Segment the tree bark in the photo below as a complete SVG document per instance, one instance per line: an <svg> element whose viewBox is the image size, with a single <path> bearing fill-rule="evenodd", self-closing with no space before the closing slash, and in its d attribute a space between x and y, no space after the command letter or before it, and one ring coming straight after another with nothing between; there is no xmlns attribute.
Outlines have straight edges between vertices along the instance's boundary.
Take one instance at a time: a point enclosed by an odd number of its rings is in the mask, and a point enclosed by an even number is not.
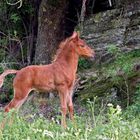
<svg viewBox="0 0 140 140"><path fill-rule="evenodd" d="M37 42L35 52L35 63L38 64L48 64L52 58L53 55L59 43L64 37L64 19L66 10L68 6L68 1L66 0L54 0L56 1L48 0L42 0L39 11L38 22L38 29Z"/></svg>

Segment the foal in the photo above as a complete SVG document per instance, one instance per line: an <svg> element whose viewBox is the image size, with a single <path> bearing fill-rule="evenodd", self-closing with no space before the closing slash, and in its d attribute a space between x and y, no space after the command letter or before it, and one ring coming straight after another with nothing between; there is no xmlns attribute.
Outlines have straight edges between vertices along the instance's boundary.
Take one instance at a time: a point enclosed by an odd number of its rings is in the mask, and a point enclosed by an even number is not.
<svg viewBox="0 0 140 140"><path fill-rule="evenodd" d="M79 38L77 32L74 32L71 37L68 38L59 45L59 48L52 64L46 65L41 66L35 65L28 66L19 70L7 70L3 73L0 76L0 87L2 86L4 78L6 75L15 73L17 74L13 81L14 93L14 97L11 101L5 108L5 112L9 112L9 110L13 108L18 109L24 102L27 99L28 95L32 90L45 91L57 90L60 98L61 106L62 118L61 122L62 126L66 127L66 120L67 106L70 115L70 119L73 120L73 108L72 95L74 83L75 81L78 62L79 56L92 57L94 57L94 51L90 48L87 45L83 40Z"/></svg>

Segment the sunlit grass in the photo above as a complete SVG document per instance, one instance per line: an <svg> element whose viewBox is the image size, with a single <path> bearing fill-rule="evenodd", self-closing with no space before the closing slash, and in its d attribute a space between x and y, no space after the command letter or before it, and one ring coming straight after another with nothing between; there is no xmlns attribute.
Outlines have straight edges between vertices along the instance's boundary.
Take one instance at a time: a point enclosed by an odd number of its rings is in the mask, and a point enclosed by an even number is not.
<svg viewBox="0 0 140 140"><path fill-rule="evenodd" d="M95 115L94 110L94 103L89 101L89 103L88 101L89 107L86 115L82 116L75 115L75 123L73 123L69 120L67 120L67 124L68 124L67 128L65 129L59 124L61 116L59 116L55 119L52 119L52 121L49 121L45 118L43 116L33 120L32 122L28 122L25 118L27 116L21 117L15 113L14 117L14 121L11 126L7 124L4 129L0 128L0 139L3 140L131 140L139 140L140 138L140 116L138 115L132 120L127 120L123 117L121 107L119 106L114 107L111 103L107 107L107 111L105 115L101 114ZM11 117L12 112L8 115L7 119ZM3 117L1 112L0 116L1 116L0 120L2 121Z"/></svg>

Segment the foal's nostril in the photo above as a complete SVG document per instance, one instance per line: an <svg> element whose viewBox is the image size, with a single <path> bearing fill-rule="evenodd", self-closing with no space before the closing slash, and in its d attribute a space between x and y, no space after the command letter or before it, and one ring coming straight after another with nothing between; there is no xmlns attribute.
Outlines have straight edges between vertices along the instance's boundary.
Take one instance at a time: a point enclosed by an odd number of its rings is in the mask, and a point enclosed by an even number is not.
<svg viewBox="0 0 140 140"><path fill-rule="evenodd" d="M95 52L93 52L92 55L92 57L95 57Z"/></svg>
<svg viewBox="0 0 140 140"><path fill-rule="evenodd" d="M95 60L95 52L93 52L91 57L90 60L93 61Z"/></svg>
<svg viewBox="0 0 140 140"><path fill-rule="evenodd" d="M96 59L93 57L91 57L90 60L93 61Z"/></svg>

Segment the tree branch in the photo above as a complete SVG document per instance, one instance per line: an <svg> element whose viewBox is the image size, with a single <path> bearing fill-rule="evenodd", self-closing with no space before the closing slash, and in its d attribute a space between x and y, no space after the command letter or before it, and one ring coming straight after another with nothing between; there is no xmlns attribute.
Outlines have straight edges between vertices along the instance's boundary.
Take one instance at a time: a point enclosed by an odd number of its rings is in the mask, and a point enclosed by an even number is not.
<svg viewBox="0 0 140 140"><path fill-rule="evenodd" d="M83 0L82 5L80 18L80 22L81 26L80 24L81 28L81 31L83 31L83 24L85 16L86 8L86 1L88 0Z"/></svg>
<svg viewBox="0 0 140 140"><path fill-rule="evenodd" d="M24 1L20 0L14 3L11 3L6 0L7 4L11 5L14 6L12 5L17 5L19 2L19 6L17 7L18 9L21 8L23 2Z"/></svg>

